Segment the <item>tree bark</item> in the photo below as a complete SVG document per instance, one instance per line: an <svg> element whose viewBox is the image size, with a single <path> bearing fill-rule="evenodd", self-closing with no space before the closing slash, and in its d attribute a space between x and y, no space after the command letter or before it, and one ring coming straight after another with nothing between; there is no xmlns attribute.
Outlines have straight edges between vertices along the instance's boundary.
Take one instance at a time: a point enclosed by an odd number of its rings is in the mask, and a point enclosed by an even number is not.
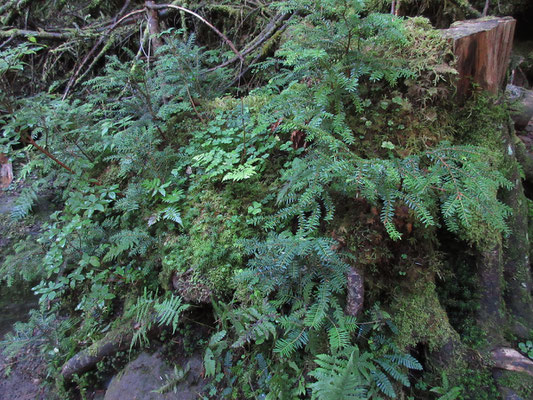
<svg viewBox="0 0 533 400"><path fill-rule="evenodd" d="M460 99L466 97L472 92L472 82L491 93L495 94L502 88L510 58L516 21L511 17L480 19L456 22L448 29L443 31L443 35L453 42L454 52L456 59L456 68L458 72L457 93Z"/></svg>
<svg viewBox="0 0 533 400"><path fill-rule="evenodd" d="M0 188L6 188L10 185L13 180L13 176L12 165L7 156L8 155L1 154L0 152Z"/></svg>

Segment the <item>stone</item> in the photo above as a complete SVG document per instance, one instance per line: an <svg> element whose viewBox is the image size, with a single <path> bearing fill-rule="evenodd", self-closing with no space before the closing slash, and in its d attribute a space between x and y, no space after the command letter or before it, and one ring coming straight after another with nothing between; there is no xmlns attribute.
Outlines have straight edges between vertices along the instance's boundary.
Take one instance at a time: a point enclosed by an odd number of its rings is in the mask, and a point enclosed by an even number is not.
<svg viewBox="0 0 533 400"><path fill-rule="evenodd" d="M184 369L188 363L190 369L186 376L177 386L176 392L171 391L164 394L159 394L154 392L166 383L166 375L173 375L173 369L168 365L164 361L159 353L149 354L143 351L137 358L126 366L123 371L116 375L112 380L105 394L104 400L191 400L201 398L200 394L205 383L201 376L203 371L203 365L201 356L197 355L184 360L182 367Z"/></svg>
<svg viewBox="0 0 533 400"><path fill-rule="evenodd" d="M507 85L506 90L511 103L511 115L517 130L527 130L533 116L533 90L528 90L522 87L511 85Z"/></svg>

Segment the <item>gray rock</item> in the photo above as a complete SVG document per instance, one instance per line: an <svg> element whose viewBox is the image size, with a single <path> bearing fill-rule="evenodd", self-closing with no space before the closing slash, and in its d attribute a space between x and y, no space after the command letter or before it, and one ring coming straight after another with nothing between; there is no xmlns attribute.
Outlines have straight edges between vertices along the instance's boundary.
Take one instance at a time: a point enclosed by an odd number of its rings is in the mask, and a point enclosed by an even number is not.
<svg viewBox="0 0 533 400"><path fill-rule="evenodd" d="M511 115L515 124L518 129L525 129L533 116L533 90L528 90L522 87L508 84L506 90L511 102Z"/></svg>
<svg viewBox="0 0 533 400"><path fill-rule="evenodd" d="M185 368L188 363L189 371L185 377L177 386L177 391L163 394L153 393L167 382L166 375L173 376L173 369L164 362L158 353L151 355L144 352L126 366L123 371L114 377L109 386L105 395L104 400L191 400L201 398L200 393L205 383L201 376L203 366L201 356L194 356L185 360L180 367Z"/></svg>

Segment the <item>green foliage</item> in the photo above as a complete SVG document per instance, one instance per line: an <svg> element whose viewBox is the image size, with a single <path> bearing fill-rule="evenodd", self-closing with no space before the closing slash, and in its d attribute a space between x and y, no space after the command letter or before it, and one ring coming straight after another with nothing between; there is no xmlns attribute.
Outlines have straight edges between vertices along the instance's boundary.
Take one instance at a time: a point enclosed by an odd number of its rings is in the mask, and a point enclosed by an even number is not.
<svg viewBox="0 0 533 400"><path fill-rule="evenodd" d="M37 193L34 188L39 186L35 184L31 186L23 189L17 199L16 203L11 212L11 217L16 220L22 219L29 214L37 199Z"/></svg>
<svg viewBox="0 0 533 400"><path fill-rule="evenodd" d="M531 359L533 359L533 341L529 340L527 341L518 343L518 345L519 349Z"/></svg>
<svg viewBox="0 0 533 400"><path fill-rule="evenodd" d="M492 377L490 369L481 369L465 368L461 373L457 382L458 386L462 387L463 389L458 398L461 400L487 400L497 398L499 397L499 392Z"/></svg>
<svg viewBox="0 0 533 400"><path fill-rule="evenodd" d="M451 386L447 376L443 370L442 375L442 386L436 387L431 388L430 391L439 395L438 400L454 400L458 398L461 393L462 388L458 386L450 387Z"/></svg>
<svg viewBox="0 0 533 400"><path fill-rule="evenodd" d="M397 398L391 379L405 386L410 386L407 375L399 369L404 367L410 369L421 370L422 366L411 355L395 353L378 356L369 352L361 354L357 346L347 346L340 352L334 355L320 354L315 361L318 367L309 374L317 380L309 385L312 390L313 398L322 399L336 399L343 398L364 399L378 397L381 393L391 398ZM394 348L389 350L398 351Z"/></svg>
<svg viewBox="0 0 533 400"><path fill-rule="evenodd" d="M0 146L22 164L22 179L36 175L35 183L22 192L12 213L15 218L27 217L44 187L56 191L59 205L39 234L16 248L27 249L30 241L38 242L43 279L34 289L42 305L57 305L64 313L75 316L73 337L84 345L102 336L113 324L133 321L135 330L131 345L147 346L149 334L157 326L169 326L175 336L188 303L205 303L212 297L217 326L204 352L205 375L211 379L206 395L218 398L400 398L402 388L410 386L409 370L421 370L421 364L403 350L422 341L432 348L454 334L448 328L431 280L421 280L409 293L390 292L390 313L374 311L380 318L358 319L346 313L347 274L361 256L335 236L340 211L357 219L353 199L362 199L377 211L382 226L368 225L388 246L402 238L397 221L409 217L433 241L429 227L445 226L452 233L473 241L482 234L508 231L505 219L511 211L498 200L498 190L513 186L498 169L500 160L488 149L441 139L454 137L442 127L428 139L418 137L417 127L426 125L426 116L414 116L445 96L446 79L455 72L445 61L448 47L424 21L404 21L389 15L369 12L364 1L324 0L292 0L266 5L270 12L293 12L279 50L253 68L258 72L255 89L237 87L240 99L229 96L225 88L234 80L226 68L213 68L220 60L221 51L196 46L196 35L172 29L160 35L164 43L154 57L140 58L127 49L107 59L103 72L86 83L72 99L62 100L53 90L22 99L10 99L13 108L2 114ZM8 51L0 73L19 73L23 59L39 49L27 46ZM176 369L159 392L174 389L187 370ZM21 140L39 145L20 148ZM434 127L443 120L434 117Z"/></svg>
<svg viewBox="0 0 533 400"><path fill-rule="evenodd" d="M145 288L143 295L137 298L137 302L129 311L138 327L132 338L130 349L137 344L148 344L149 340L147 335L155 323L159 326L172 326L172 333L175 333L182 313L189 308L189 304L182 304L182 299L172 294L171 296L163 300L159 300L152 292L147 292Z"/></svg>

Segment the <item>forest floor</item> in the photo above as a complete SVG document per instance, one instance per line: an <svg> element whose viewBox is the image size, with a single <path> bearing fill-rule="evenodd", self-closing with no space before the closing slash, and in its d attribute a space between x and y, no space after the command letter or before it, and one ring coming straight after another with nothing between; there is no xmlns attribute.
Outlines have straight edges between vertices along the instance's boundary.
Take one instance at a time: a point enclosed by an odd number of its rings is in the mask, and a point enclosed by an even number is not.
<svg viewBox="0 0 533 400"><path fill-rule="evenodd" d="M40 386L46 367L38 355L38 349L29 348L14 359L9 358L0 352L0 400L24 400L47 399L47 392ZM31 298L15 296L17 301L12 301L15 290L4 284L0 289L0 341L10 331L15 322L27 319L28 311L37 306L37 301L29 292ZM9 215L15 203L19 192L0 191L0 216ZM9 235L5 230L10 229L4 224L0 224L0 248L10 245Z"/></svg>

